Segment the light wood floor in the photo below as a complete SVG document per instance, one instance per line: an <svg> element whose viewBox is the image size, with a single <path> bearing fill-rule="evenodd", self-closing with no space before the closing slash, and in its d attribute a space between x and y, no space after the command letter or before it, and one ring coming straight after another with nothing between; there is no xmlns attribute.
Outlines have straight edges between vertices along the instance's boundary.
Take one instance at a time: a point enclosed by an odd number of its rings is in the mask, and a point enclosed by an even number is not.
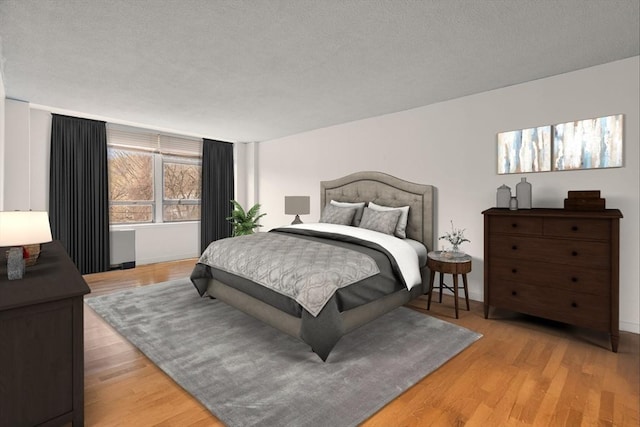
<svg viewBox="0 0 640 427"><path fill-rule="evenodd" d="M453 299L445 297L443 304L433 303L429 314L482 333L483 338L415 385L362 424L367 427L418 426L640 426L640 340L637 334L621 333L619 353L610 352L607 334L596 333L530 317L492 309L489 321L483 318L481 303L472 302L470 313L462 310L458 321L453 316ZM222 426L219 421L85 305L85 425L90 426ZM94 296L125 288L145 285L188 276L196 260L188 260L137 267L133 269L84 276ZM410 304L413 309L425 313L426 299L421 298Z"/></svg>

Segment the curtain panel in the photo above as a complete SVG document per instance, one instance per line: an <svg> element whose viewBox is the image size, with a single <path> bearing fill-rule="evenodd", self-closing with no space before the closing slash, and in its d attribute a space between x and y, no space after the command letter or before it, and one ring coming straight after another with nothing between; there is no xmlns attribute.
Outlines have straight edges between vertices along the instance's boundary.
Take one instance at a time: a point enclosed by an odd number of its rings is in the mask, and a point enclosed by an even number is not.
<svg viewBox="0 0 640 427"><path fill-rule="evenodd" d="M234 197L234 172L233 143L203 139L201 211L201 254L212 241L232 236L232 225L226 218L231 216L232 208L231 201Z"/></svg>
<svg viewBox="0 0 640 427"><path fill-rule="evenodd" d="M106 126L105 122L53 114L51 134L49 212L53 239L60 240L82 275L105 271L109 268L109 219Z"/></svg>

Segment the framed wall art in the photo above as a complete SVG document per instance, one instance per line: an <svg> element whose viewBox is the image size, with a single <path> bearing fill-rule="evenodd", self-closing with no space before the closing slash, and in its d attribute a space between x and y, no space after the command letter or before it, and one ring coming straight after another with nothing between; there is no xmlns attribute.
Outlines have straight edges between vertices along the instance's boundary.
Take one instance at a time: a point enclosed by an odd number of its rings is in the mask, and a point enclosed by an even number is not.
<svg viewBox="0 0 640 427"><path fill-rule="evenodd" d="M522 173L623 167L623 114L614 115L519 130L498 133L497 142L497 166L498 174L511 174Z"/></svg>
<svg viewBox="0 0 640 427"><path fill-rule="evenodd" d="M506 174L551 171L551 126L542 126L534 128L504 132L498 134L498 174Z"/></svg>
<svg viewBox="0 0 640 427"><path fill-rule="evenodd" d="M554 126L553 145L553 170L568 170L623 167L623 114L609 116L558 124Z"/></svg>

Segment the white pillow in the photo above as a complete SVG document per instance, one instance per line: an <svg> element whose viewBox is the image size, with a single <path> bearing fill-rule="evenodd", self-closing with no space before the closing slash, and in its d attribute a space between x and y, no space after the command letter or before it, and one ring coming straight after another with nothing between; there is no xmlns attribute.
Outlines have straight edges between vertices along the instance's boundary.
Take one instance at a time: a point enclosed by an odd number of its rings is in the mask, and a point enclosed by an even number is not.
<svg viewBox="0 0 640 427"><path fill-rule="evenodd" d="M369 208L374 210L379 211L400 210L401 212L395 231L395 236L401 238L406 238L406 228L408 220L409 206L399 207L390 207L378 205L373 202L369 202L368 205Z"/></svg>
<svg viewBox="0 0 640 427"><path fill-rule="evenodd" d="M360 225L361 220L364 210L365 202L342 202L331 200L330 204L335 206L342 207L355 208L357 209L353 219L352 225L356 226L356 227Z"/></svg>

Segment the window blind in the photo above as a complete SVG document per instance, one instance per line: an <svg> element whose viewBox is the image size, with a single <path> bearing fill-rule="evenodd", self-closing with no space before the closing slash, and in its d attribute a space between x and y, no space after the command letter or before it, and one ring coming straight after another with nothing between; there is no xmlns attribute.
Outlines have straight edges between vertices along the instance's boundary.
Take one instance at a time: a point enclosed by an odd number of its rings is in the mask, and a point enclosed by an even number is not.
<svg viewBox="0 0 640 427"><path fill-rule="evenodd" d="M161 134L159 134L159 149L162 154L168 154L194 156L202 157L202 139L190 139L183 137Z"/></svg>
<svg viewBox="0 0 640 427"><path fill-rule="evenodd" d="M202 153L202 139L199 139L176 135L168 134L142 129L107 124L107 145L115 148L139 150L170 155L175 155L201 157Z"/></svg>

